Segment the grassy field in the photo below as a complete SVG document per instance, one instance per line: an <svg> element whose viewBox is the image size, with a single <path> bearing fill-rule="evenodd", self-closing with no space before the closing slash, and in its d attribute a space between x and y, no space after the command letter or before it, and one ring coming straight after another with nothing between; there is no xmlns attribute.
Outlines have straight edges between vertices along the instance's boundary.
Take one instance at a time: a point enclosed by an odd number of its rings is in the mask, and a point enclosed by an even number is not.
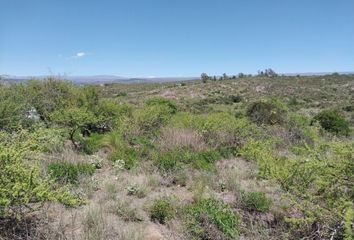
<svg viewBox="0 0 354 240"><path fill-rule="evenodd" d="M100 86L75 86L70 83L51 79L14 85L0 85L0 239L193 239L353 239L354 217L354 76L333 74L326 76L304 77L247 77L218 81L192 81L155 84L108 84Z"/></svg>

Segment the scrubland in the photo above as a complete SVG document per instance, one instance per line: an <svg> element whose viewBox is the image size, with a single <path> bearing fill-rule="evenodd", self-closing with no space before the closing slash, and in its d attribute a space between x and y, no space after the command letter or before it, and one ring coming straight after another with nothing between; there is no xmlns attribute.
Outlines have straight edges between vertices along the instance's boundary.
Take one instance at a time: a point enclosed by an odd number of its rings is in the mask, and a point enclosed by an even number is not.
<svg viewBox="0 0 354 240"><path fill-rule="evenodd" d="M354 161L354 76L336 74L316 77L246 77L220 81L197 81L155 84L108 84L100 86L76 86L68 82L51 79L11 85L0 85L0 239L197 239L353 239Z"/></svg>

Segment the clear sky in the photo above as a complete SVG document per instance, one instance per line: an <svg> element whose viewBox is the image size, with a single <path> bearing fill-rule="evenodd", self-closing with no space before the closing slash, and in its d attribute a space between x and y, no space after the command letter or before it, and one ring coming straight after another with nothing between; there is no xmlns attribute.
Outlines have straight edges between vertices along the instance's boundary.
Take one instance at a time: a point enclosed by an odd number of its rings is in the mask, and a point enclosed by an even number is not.
<svg viewBox="0 0 354 240"><path fill-rule="evenodd" d="M354 71L354 0L124 0L0 0L0 74L23 75L36 75L57 74L82 75L111 74L130 77L147 76L199 76L202 71L211 74L232 74L240 72L255 73L258 69L271 68L281 73L300 72Z"/></svg>

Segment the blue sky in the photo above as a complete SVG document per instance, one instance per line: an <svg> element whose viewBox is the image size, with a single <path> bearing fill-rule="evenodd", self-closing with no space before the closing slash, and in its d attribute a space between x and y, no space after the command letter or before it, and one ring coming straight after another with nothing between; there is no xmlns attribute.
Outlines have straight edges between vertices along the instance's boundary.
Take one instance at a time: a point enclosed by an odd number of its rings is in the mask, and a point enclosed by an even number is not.
<svg viewBox="0 0 354 240"><path fill-rule="evenodd" d="M133 77L142 76L199 76L202 71L210 74L235 73L241 72L254 73L258 70L270 67L279 72L354 71L354 0L200 0L49 0L0 0L0 74L27 75L61 74L78 75L110 74Z"/></svg>

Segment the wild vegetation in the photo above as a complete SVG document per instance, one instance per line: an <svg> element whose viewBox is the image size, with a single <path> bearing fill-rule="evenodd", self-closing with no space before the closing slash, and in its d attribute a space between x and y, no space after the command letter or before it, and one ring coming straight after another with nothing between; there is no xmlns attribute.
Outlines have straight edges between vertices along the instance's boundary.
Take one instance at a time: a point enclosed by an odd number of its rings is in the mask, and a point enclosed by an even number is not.
<svg viewBox="0 0 354 240"><path fill-rule="evenodd" d="M229 77L225 74L219 79L202 73L202 80L179 83L147 84L108 84L100 86L79 86L52 78L41 81L32 80L22 84L0 85L0 239L254 239L353 239L354 203L354 76L339 74L315 77L279 76L268 68L257 76L240 75Z"/></svg>

